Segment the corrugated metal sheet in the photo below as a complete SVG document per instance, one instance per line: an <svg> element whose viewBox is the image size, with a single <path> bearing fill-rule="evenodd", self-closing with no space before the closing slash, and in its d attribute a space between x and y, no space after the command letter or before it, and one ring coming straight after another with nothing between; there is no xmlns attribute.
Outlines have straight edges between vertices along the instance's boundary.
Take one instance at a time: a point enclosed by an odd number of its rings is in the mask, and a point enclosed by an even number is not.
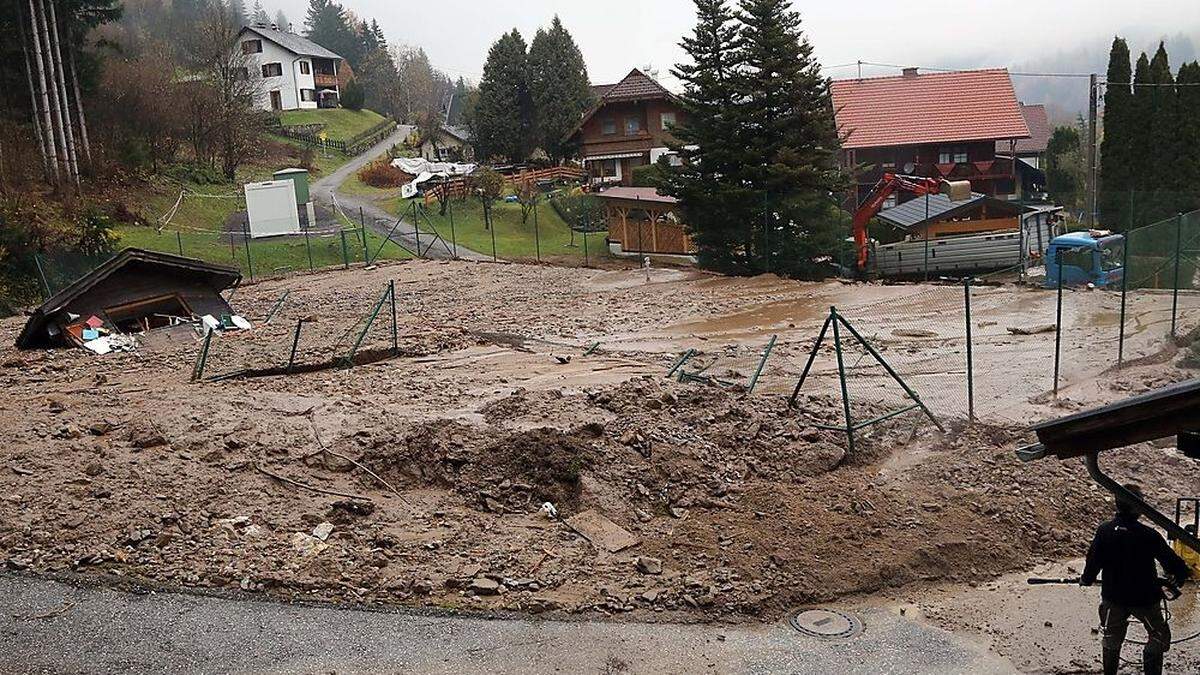
<svg viewBox="0 0 1200 675"><path fill-rule="evenodd" d="M926 220L926 197L919 197L893 207L880 211L877 217L881 220L899 228L908 229ZM985 199L985 195L972 191L970 199L958 201L951 201L947 195L941 194L928 195L928 219L935 220L949 213L977 204Z"/></svg>

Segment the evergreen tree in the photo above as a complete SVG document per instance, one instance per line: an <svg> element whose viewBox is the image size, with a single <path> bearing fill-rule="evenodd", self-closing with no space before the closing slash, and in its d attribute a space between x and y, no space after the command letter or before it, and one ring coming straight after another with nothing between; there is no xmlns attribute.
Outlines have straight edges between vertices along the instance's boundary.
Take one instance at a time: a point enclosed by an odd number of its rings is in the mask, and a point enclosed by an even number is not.
<svg viewBox="0 0 1200 675"><path fill-rule="evenodd" d="M733 76L738 99L734 115L742 126L736 138L743 152L740 182L758 197L744 204L745 214L741 221L745 262L750 273L773 271L806 278L822 276L829 266L815 262L818 257L834 252L843 237L831 196L844 190L849 185L837 162L839 145L828 79L822 75L812 47L802 32L800 15L791 9L791 0L742 0L738 17L742 24L739 59L744 67Z"/></svg>
<svg viewBox="0 0 1200 675"><path fill-rule="evenodd" d="M1047 144L1045 168L1048 194L1051 201L1071 209L1081 206L1086 177L1082 151L1081 135L1079 129L1069 126L1060 126L1055 128Z"/></svg>
<svg viewBox="0 0 1200 675"><path fill-rule="evenodd" d="M229 4L229 8L232 18L236 25L245 25L247 22L244 0L230 0Z"/></svg>
<svg viewBox="0 0 1200 675"><path fill-rule="evenodd" d="M356 69L361 65L363 56L361 39L352 27L343 7L332 0L310 0L305 21L306 37L316 43L340 55L349 62L352 68Z"/></svg>
<svg viewBox="0 0 1200 675"><path fill-rule="evenodd" d="M574 153L575 148L564 138L579 121L582 114L592 104L592 95L586 67L582 54L570 33L564 28L558 16L555 16L549 31L539 29L529 48L529 87L534 117L535 140L555 163Z"/></svg>
<svg viewBox="0 0 1200 675"><path fill-rule="evenodd" d="M515 27L511 32L504 34L490 49L479 88L479 98L473 114L476 154L481 160L502 157L514 162L524 161L530 153L531 109L528 87L528 61L525 41Z"/></svg>
<svg viewBox="0 0 1200 675"><path fill-rule="evenodd" d="M377 49L387 50L388 46L386 38L376 19L372 19L370 30L373 36L373 40Z"/></svg>
<svg viewBox="0 0 1200 675"><path fill-rule="evenodd" d="M250 19L251 23L255 24L270 25L270 20L269 16L263 7L261 0L255 0Z"/></svg>
<svg viewBox="0 0 1200 675"><path fill-rule="evenodd" d="M1200 60L1181 65L1177 79L1178 89L1178 113L1176 185L1182 196L1179 207L1181 211L1191 211L1200 208Z"/></svg>
<svg viewBox="0 0 1200 675"><path fill-rule="evenodd" d="M1150 82L1156 86L1147 88L1151 107L1149 120L1150 143L1146 148L1146 157L1142 165L1158 196L1154 203L1163 209L1163 218L1177 212L1178 195L1175 191L1177 174L1176 135L1178 131L1177 110L1178 103L1168 55L1162 42L1150 62Z"/></svg>
<svg viewBox="0 0 1200 675"><path fill-rule="evenodd" d="M279 10L275 12L274 22L280 31L288 31L291 24L283 10Z"/></svg>
<svg viewBox="0 0 1200 675"><path fill-rule="evenodd" d="M1107 72L1107 85L1104 98L1104 134L1100 149L1100 192L1098 196L1099 209L1104 222L1110 227L1125 229L1129 222L1129 191L1133 186L1131 171L1131 125L1135 123L1131 83L1132 77L1129 50L1125 40L1118 37L1113 40Z"/></svg>
<svg viewBox="0 0 1200 675"><path fill-rule="evenodd" d="M681 168L668 172L662 191L679 199L696 246L701 267L734 273L745 269L743 256L739 255L738 207L751 197L734 179L743 164L737 140L738 120L733 116L738 98L732 82L739 69L739 29L725 0L695 0L697 24L691 36L685 37L680 44L691 61L677 65L672 73L685 85L679 100L682 114L672 134L678 142L673 148L683 160Z"/></svg>

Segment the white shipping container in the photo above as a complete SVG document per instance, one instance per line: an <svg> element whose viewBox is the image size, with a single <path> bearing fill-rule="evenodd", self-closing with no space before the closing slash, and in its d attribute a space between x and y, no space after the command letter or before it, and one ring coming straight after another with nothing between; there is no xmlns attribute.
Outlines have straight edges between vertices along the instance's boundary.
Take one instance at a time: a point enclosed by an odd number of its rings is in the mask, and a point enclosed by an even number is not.
<svg viewBox="0 0 1200 675"><path fill-rule="evenodd" d="M301 233L294 183L291 179L246 184L244 187L251 238L257 238Z"/></svg>

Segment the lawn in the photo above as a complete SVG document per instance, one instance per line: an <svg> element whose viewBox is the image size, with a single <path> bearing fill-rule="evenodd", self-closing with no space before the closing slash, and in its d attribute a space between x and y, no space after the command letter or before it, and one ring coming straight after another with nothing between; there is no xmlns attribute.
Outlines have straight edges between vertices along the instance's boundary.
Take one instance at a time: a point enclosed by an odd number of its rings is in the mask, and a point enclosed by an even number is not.
<svg viewBox="0 0 1200 675"><path fill-rule="evenodd" d="M381 114L365 109L356 111L342 108L332 109L296 110L280 112L280 119L283 126L295 126L317 124L323 124L328 140L347 140L370 129L385 120Z"/></svg>

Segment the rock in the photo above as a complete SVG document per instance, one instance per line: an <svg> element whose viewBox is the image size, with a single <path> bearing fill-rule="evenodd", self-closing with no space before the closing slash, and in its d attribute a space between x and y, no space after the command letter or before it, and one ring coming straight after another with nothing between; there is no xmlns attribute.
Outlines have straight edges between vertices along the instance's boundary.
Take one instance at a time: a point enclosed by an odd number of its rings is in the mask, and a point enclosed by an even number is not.
<svg viewBox="0 0 1200 675"><path fill-rule="evenodd" d="M636 560L635 564L638 571L644 574L655 575L663 574L663 564L661 560L656 558L644 556L639 556Z"/></svg>
<svg viewBox="0 0 1200 675"><path fill-rule="evenodd" d="M322 522L315 527L312 532L312 536L322 541L326 541L334 529L334 525L328 522Z"/></svg>
<svg viewBox="0 0 1200 675"><path fill-rule="evenodd" d="M501 584L494 580L484 577L477 577L471 581L468 587L469 591L477 595L497 595L503 592Z"/></svg>
<svg viewBox="0 0 1200 675"><path fill-rule="evenodd" d="M315 555L326 549L329 545L321 540L302 532L297 532L293 534L291 542L294 548L297 552L307 556Z"/></svg>
<svg viewBox="0 0 1200 675"><path fill-rule="evenodd" d="M86 475L94 477L99 475L104 472L104 467L99 462L93 461L86 465L84 472Z"/></svg>
<svg viewBox="0 0 1200 675"><path fill-rule="evenodd" d="M130 430L129 441L135 448L146 449L167 445L167 440L159 430L153 426L139 426Z"/></svg>
<svg viewBox="0 0 1200 675"><path fill-rule="evenodd" d="M103 436L110 432L115 427L110 422L106 421L93 422L87 427L90 434L97 436Z"/></svg>
<svg viewBox="0 0 1200 675"><path fill-rule="evenodd" d="M646 590L640 597L647 602L652 603L656 602L660 595L660 591L657 589Z"/></svg>

